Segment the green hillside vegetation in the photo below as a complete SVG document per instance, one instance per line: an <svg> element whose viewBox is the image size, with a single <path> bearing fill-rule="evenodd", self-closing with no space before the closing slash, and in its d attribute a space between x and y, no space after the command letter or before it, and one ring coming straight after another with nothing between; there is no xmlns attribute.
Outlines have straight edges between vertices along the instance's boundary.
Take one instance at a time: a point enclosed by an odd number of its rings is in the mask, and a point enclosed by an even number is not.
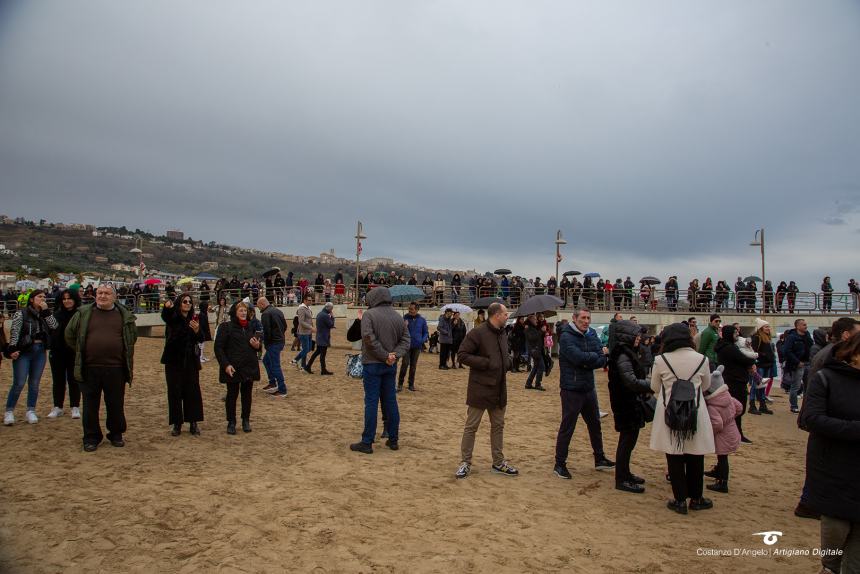
<svg viewBox="0 0 860 574"><path fill-rule="evenodd" d="M32 222L0 225L0 243L16 255L0 254L0 272L17 272L23 269L32 269L32 275L46 277L58 273L89 273L120 280L135 280L137 273L110 270L112 264L138 265L138 254L129 252L136 246L136 240L113 237L96 237L89 231L62 229L46 224L40 226ZM303 276L312 282L318 272L331 279L339 266L315 263L302 264L260 254L227 252L236 249L213 242L205 243L188 237L182 241L154 235L138 229L130 230L124 227L99 227L101 232L135 236L143 239L143 252L152 256L144 258L148 273L155 270L186 275L195 275L202 272L229 278L235 274L240 278L259 276L266 270L274 266L281 267L284 277L288 271L292 271L296 280ZM427 273L408 267L393 266L376 269L385 272L394 271L409 278L414 271L421 281ZM354 282L355 266L343 266L346 283ZM208 268L207 262L217 263L217 269ZM368 270L362 265L362 272Z"/></svg>

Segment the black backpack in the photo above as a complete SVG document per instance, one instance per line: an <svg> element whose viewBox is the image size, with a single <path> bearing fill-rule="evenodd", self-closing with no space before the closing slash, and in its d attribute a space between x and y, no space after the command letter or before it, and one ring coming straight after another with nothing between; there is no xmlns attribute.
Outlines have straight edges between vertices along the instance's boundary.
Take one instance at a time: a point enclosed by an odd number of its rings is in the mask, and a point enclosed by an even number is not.
<svg viewBox="0 0 860 574"><path fill-rule="evenodd" d="M689 379L680 379L664 355L660 355L676 379L672 387L668 402L666 400L665 387L661 385L662 389L662 396L665 412L664 416L666 425L671 431L672 440L677 450L682 450L684 442L694 436L697 430L697 416L701 393ZM690 378L700 370L706 359L704 356L702 360Z"/></svg>

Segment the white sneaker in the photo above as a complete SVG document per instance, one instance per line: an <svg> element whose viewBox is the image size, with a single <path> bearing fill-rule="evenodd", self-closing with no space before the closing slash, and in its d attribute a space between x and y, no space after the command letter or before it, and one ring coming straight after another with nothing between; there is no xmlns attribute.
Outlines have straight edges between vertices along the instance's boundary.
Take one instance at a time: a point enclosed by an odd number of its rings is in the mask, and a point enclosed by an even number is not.
<svg viewBox="0 0 860 574"><path fill-rule="evenodd" d="M200 361L201 363L205 363L209 361L208 360L206 357L201 356Z"/></svg>
<svg viewBox="0 0 860 574"><path fill-rule="evenodd" d="M79 407L72 407L71 412L71 418L74 419L79 419L81 416Z"/></svg>
<svg viewBox="0 0 860 574"><path fill-rule="evenodd" d="M64 412L61 408L57 407L53 407L51 411L47 416L47 418L54 419L64 414Z"/></svg>
<svg viewBox="0 0 860 574"><path fill-rule="evenodd" d="M609 414L608 412L600 411L599 412L599 418L605 418Z"/></svg>
<svg viewBox="0 0 860 574"><path fill-rule="evenodd" d="M28 423L30 424L34 424L38 423L39 420L35 412L29 409L26 413L26 418Z"/></svg>
<svg viewBox="0 0 860 574"><path fill-rule="evenodd" d="M4 425L8 426L12 426L15 422L15 419L13 411L6 411L4 418Z"/></svg>

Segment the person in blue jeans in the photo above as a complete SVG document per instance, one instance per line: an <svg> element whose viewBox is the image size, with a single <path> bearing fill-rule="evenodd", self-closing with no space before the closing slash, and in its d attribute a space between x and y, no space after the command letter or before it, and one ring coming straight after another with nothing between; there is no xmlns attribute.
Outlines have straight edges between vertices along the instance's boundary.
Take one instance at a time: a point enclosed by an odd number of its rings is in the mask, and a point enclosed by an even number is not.
<svg viewBox="0 0 860 574"><path fill-rule="evenodd" d="M51 329L56 329L59 325L47 305L45 291L38 289L30 293L26 306L13 315L9 346L6 352L7 356L13 360L13 382L7 397L4 424L8 426L14 424L14 411L25 383L28 387L26 420L29 424L36 424L38 420L35 410L38 397L40 381L47 361L47 352Z"/></svg>
<svg viewBox="0 0 860 574"><path fill-rule="evenodd" d="M807 322L803 319L797 319L794 323L794 329L787 331L784 346L785 361L784 378L790 381L789 396L790 409L792 413L799 413L798 396L802 391L803 385L808 376L810 356L810 352L814 342L808 331Z"/></svg>
<svg viewBox="0 0 860 574"><path fill-rule="evenodd" d="M311 349L312 336L315 331L313 311L309 308L313 300L313 294L310 292L305 292L303 299L303 303L297 308L296 315L298 322L296 331L300 342L301 347L300 351L290 363L294 365L306 372L307 363L307 359Z"/></svg>
<svg viewBox="0 0 860 574"><path fill-rule="evenodd" d="M281 364L281 355L285 345L285 334L287 327L287 322L282 312L270 303L266 297L260 297L257 301L257 306L261 311L261 321L263 332L263 342L266 350L262 360L268 377L268 385L262 389L270 394L283 398L286 397L288 392Z"/></svg>
<svg viewBox="0 0 860 574"><path fill-rule="evenodd" d="M350 450L367 454L373 454L372 446L376 434L378 405L381 398L387 418L386 427L389 436L385 444L392 450L399 450L399 413L396 395L396 362L408 352L410 345L410 335L402 316L392 308L392 300L389 290L381 285L367 292L366 301L369 308L363 315L361 321L363 377L364 392L364 426L361 441L350 445Z"/></svg>

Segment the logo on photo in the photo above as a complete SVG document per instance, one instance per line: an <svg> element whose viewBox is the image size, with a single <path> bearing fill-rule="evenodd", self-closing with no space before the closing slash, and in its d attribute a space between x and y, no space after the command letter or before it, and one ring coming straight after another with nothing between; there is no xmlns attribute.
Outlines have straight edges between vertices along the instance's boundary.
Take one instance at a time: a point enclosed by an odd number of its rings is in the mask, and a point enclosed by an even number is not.
<svg viewBox="0 0 860 574"><path fill-rule="evenodd" d="M770 546L775 545L778 541L780 536L783 536L783 532L779 531L765 531L752 534L755 536L762 536L764 544Z"/></svg>

